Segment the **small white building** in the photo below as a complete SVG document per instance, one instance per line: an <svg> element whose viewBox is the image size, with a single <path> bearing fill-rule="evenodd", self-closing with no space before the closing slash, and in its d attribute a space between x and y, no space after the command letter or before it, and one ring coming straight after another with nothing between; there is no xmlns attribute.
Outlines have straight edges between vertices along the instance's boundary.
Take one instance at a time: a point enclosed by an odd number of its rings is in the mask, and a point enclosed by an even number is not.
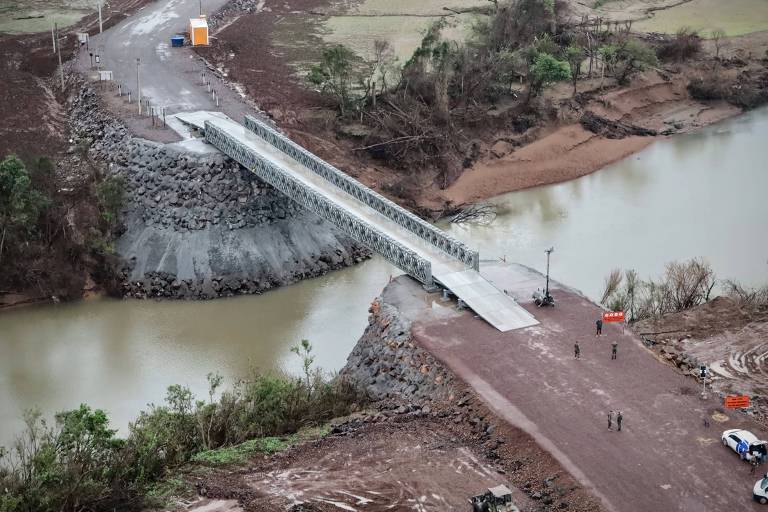
<svg viewBox="0 0 768 512"><path fill-rule="evenodd" d="M192 46L207 46L209 43L208 28L207 21L203 15L202 17L190 19L189 30L189 37Z"/></svg>

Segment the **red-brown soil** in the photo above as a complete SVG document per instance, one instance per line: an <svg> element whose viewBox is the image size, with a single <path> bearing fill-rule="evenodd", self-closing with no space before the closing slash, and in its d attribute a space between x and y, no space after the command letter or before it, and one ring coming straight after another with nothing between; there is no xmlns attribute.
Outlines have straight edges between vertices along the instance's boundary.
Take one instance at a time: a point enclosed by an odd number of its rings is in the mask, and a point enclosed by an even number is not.
<svg viewBox="0 0 768 512"><path fill-rule="evenodd" d="M598 511L603 509L562 468L556 461L524 433L495 420L478 400L467 396L461 406L436 412L415 412L385 416L379 413L346 422L333 434L322 440L297 446L283 453L250 461L247 468L234 471L230 469L217 471L194 482L197 489L204 489L205 497L219 500L236 499L241 510L280 511L302 503L307 510L332 511L357 509L369 511L402 510L439 511L468 509L467 498L502 483L512 489L515 502L524 511L539 510L541 506L579 511ZM200 507L211 506L205 501Z"/></svg>
<svg viewBox="0 0 768 512"><path fill-rule="evenodd" d="M498 415L530 434L587 488L602 499L607 510L635 511L666 510L691 511L758 510L760 506L752 501L751 490L755 480L744 463L720 443L720 434L726 428L750 428L762 437L757 424L744 414L721 410L722 402L711 395L704 400L691 390L691 381L672 368L661 364L636 336L614 325L607 325L601 337L595 337L594 323L603 311L574 290L555 284L555 308L536 308L529 298L543 277L520 266L488 265L484 271L496 285L507 290L542 323L530 328L501 333L469 314L440 319L427 316L414 325L414 339L460 378L469 384ZM607 428L607 412L623 410L624 422L621 433ZM610 359L612 341L618 342L618 359ZM574 358L574 342L580 342L581 358Z"/></svg>

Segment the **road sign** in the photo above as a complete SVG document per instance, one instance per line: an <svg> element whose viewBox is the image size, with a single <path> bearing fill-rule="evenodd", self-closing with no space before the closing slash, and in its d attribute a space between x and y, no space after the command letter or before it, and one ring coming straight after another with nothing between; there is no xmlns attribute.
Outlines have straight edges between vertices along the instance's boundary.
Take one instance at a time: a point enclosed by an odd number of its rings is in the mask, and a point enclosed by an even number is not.
<svg viewBox="0 0 768 512"><path fill-rule="evenodd" d="M603 312L603 323L618 322L625 322L625 315L623 311L616 312Z"/></svg>
<svg viewBox="0 0 768 512"><path fill-rule="evenodd" d="M725 408L746 408L750 407L750 401L749 396L743 395L739 396L725 396Z"/></svg>

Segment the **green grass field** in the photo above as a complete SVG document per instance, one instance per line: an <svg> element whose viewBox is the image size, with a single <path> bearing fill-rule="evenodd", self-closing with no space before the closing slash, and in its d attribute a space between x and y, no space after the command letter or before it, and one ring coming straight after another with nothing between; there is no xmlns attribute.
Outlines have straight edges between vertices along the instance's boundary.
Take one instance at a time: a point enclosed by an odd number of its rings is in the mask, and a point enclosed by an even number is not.
<svg viewBox="0 0 768 512"><path fill-rule="evenodd" d="M97 7L96 1L76 0L57 0L53 1L33 0L0 0L0 33L9 34L17 34L41 32L49 32L54 21L63 29L76 23L85 16L95 11Z"/></svg>
<svg viewBox="0 0 768 512"><path fill-rule="evenodd" d="M417 2L410 0L368 0L347 13L332 17L323 24L323 39L330 44L343 44L365 58L372 58L374 43L378 38L389 42L401 63L407 60L419 45L427 28L442 17L451 13L443 7L459 10L487 6L488 2L484 0L452 0L448 2L440 0L424 0ZM450 25L443 33L446 38L463 40L475 18L475 14L466 13L449 17Z"/></svg>
<svg viewBox="0 0 768 512"><path fill-rule="evenodd" d="M728 36L737 36L759 31L768 30L768 0L695 0L666 10L657 11L653 17L634 24L633 29L651 32L673 33L682 27L688 27L700 31L705 37L716 29L723 29Z"/></svg>

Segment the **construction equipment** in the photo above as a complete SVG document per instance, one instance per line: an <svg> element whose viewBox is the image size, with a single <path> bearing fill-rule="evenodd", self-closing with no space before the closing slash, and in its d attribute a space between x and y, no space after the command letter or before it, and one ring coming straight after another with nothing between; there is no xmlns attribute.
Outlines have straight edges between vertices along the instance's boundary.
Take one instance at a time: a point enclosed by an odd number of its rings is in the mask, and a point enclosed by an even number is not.
<svg viewBox="0 0 768 512"><path fill-rule="evenodd" d="M487 489L485 493L474 496L469 499L473 512L520 512L518 507L512 501L512 493L510 489L504 485L500 485L495 487Z"/></svg>

